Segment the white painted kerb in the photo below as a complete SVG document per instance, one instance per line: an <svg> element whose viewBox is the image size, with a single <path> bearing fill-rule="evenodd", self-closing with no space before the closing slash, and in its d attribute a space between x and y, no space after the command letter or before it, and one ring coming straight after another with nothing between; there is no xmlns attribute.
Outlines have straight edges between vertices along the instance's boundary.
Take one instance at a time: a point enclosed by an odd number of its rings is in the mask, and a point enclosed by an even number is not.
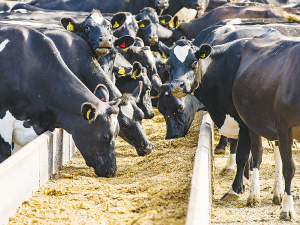
<svg viewBox="0 0 300 225"><path fill-rule="evenodd" d="M9 217L13 217L17 210L22 204L22 202L29 199L34 193L36 191L50 179L51 175L55 173L59 168L59 166L71 159L76 150L74 143L70 135L62 129L57 129L53 132L48 131L38 137L26 145L2 163L0 165L0 224L7 224Z"/></svg>
<svg viewBox="0 0 300 225"><path fill-rule="evenodd" d="M189 202L186 221L185 225L205 225L210 224L211 204L211 165L212 151L213 129L213 124L211 118L207 112L203 117L201 121L200 131L199 136L198 144L195 157L191 187Z"/></svg>

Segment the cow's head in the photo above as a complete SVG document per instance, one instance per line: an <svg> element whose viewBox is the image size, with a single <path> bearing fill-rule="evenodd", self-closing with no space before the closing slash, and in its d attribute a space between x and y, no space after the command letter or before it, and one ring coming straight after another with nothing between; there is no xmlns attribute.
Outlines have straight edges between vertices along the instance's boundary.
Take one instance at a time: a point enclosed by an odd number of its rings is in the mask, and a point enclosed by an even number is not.
<svg viewBox="0 0 300 225"><path fill-rule="evenodd" d="M211 49L211 45L204 44L199 48L193 45L189 40L182 39L178 41L173 49L168 49L165 45L162 49L165 53L165 54L169 56L166 65L168 71L170 76L170 87L172 95L178 98L184 97L187 93L192 93L199 85L201 74L200 69L200 65L198 62L199 59L203 59L209 56Z"/></svg>
<svg viewBox="0 0 300 225"><path fill-rule="evenodd" d="M153 76L152 82L155 88L159 91L158 108L159 112L163 115L166 122L166 126L167 130L166 139L172 139L182 137L186 135L195 116L195 113L200 110L204 110L205 108L201 102L195 97L193 95L189 94L184 97L180 99L170 95L168 87L168 84L162 85L157 76Z"/></svg>
<svg viewBox="0 0 300 225"><path fill-rule="evenodd" d="M149 19L145 19L138 22L139 29L137 33L137 37L140 37L143 41L145 45L149 46L158 42L157 29L157 24L152 23Z"/></svg>
<svg viewBox="0 0 300 225"><path fill-rule="evenodd" d="M128 35L133 37L134 38L135 38L139 27L138 26L137 22L135 18L131 13L127 12L124 14L126 15L126 19L123 25L118 27L118 28L116 27L120 24L115 25L112 24L114 29L114 25L117 29L114 31L113 35L116 37L121 37L125 35ZM121 14L123 14L122 12Z"/></svg>
<svg viewBox="0 0 300 225"><path fill-rule="evenodd" d="M81 112L83 119L78 121L71 132L76 146L78 148L85 160L87 165L93 167L97 175L103 177L113 177L116 173L117 170L115 154L115 139L119 132L118 116L119 110L118 106L114 103L100 102L100 99L97 106L87 102L82 105ZM96 87L95 93L102 94L102 101L108 101L108 92L106 86L100 85Z"/></svg>
<svg viewBox="0 0 300 225"><path fill-rule="evenodd" d="M126 13L121 13L115 14L111 21L106 20L98 10L93 10L89 16L81 23L76 22L73 18L67 17L61 18L61 22L64 28L76 34L84 39L89 45L92 51L94 51L97 55L102 56L107 54L113 46L113 42L114 40L112 32L123 25L126 19ZM115 24L119 24L117 28Z"/></svg>
<svg viewBox="0 0 300 225"><path fill-rule="evenodd" d="M164 10L168 8L169 6L169 0L155 0L155 7L160 10Z"/></svg>
<svg viewBox="0 0 300 225"><path fill-rule="evenodd" d="M135 147L137 152L139 156L147 155L154 151L154 147L152 143L148 139L143 128L142 120L144 117L144 112L135 104L138 100L140 92L135 90L132 94L126 93L121 96L123 97L117 98L121 100L120 107L120 112L118 116L120 127L121 127L119 135L127 142Z"/></svg>

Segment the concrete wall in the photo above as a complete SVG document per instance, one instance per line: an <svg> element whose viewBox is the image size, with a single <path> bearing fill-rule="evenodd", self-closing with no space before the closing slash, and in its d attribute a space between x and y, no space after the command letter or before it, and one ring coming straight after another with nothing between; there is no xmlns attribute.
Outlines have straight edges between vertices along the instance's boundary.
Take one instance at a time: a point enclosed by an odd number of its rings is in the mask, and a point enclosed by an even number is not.
<svg viewBox="0 0 300 225"><path fill-rule="evenodd" d="M36 191L49 180L52 175L59 169L59 167L72 158L76 150L74 143L70 135L62 129L55 129L54 132L47 131L25 146L2 163L0 165L0 224L6 224L10 217L14 216L17 210L22 204L22 202L29 199L34 193Z"/></svg>
<svg viewBox="0 0 300 225"><path fill-rule="evenodd" d="M213 123L208 113L201 111L201 124L200 128L198 144L195 157L194 164L190 195L186 221L185 225L205 225L210 224L211 211L212 195L212 168L213 148L214 130Z"/></svg>

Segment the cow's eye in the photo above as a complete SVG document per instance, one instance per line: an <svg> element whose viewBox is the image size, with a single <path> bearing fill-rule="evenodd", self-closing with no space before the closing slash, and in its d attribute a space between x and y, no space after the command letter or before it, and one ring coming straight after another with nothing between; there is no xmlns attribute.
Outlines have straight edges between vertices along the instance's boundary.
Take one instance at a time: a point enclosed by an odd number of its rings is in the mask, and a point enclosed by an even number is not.
<svg viewBox="0 0 300 225"><path fill-rule="evenodd" d="M181 112L183 109L184 108L183 105L179 105L178 108L178 112Z"/></svg>
<svg viewBox="0 0 300 225"><path fill-rule="evenodd" d="M167 63L166 66L166 67L167 70L170 74L173 68L173 66L171 64Z"/></svg>
<svg viewBox="0 0 300 225"><path fill-rule="evenodd" d="M91 28L88 24L87 26L86 24L85 29L89 31Z"/></svg>
<svg viewBox="0 0 300 225"><path fill-rule="evenodd" d="M194 69L197 67L198 63L198 62L199 61L195 60L191 63L190 67Z"/></svg>
<svg viewBox="0 0 300 225"><path fill-rule="evenodd" d="M103 136L104 139L106 140L110 139L110 135L106 133L104 133Z"/></svg>

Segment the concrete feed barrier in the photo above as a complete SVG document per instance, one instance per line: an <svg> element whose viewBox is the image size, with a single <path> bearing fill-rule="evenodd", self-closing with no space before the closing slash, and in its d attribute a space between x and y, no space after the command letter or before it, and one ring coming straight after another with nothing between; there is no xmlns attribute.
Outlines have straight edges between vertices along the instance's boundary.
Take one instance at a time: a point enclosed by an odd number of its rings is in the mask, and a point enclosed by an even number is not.
<svg viewBox="0 0 300 225"><path fill-rule="evenodd" d="M22 204L22 202L29 199L41 186L45 184L58 169L62 165L69 160L70 160L77 150L71 137L67 132L62 129L55 129L54 132L47 131L22 148L2 163L0 165L0 224L6 224L10 217L14 216L17 210Z"/></svg>
<svg viewBox="0 0 300 225"><path fill-rule="evenodd" d="M186 221L185 225L205 225L210 224L211 209L212 195L212 168L213 148L214 130L213 123L208 113L201 111L201 124L200 128L198 144L195 157L194 163L193 174L191 184L191 188L189 201Z"/></svg>

